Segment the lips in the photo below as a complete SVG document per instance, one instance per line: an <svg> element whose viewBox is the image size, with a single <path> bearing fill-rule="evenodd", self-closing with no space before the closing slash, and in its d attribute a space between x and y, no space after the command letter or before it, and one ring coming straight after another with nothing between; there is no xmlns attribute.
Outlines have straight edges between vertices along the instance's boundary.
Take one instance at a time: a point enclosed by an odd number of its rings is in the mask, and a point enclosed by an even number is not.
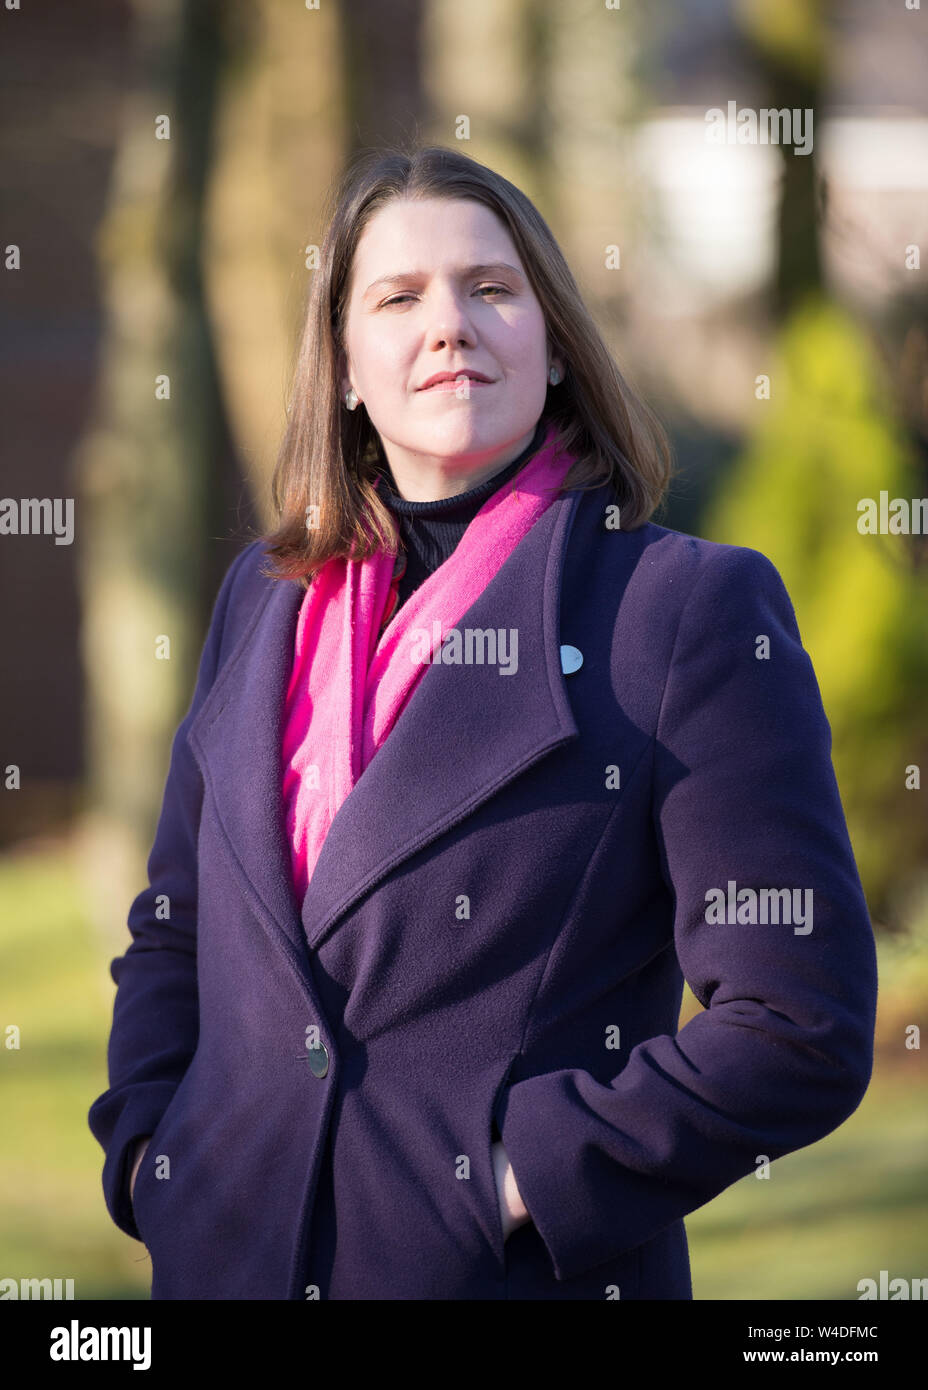
<svg viewBox="0 0 928 1390"><path fill-rule="evenodd" d="M456 373L448 372L435 373L418 390L444 389L456 389L463 379L474 385L487 385L493 383L481 373L463 370Z"/></svg>

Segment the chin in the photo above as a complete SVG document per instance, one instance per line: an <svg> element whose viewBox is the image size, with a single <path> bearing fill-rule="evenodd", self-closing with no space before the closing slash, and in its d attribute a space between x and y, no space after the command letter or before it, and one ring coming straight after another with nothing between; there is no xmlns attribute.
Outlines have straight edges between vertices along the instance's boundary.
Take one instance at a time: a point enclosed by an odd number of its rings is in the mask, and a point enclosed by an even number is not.
<svg viewBox="0 0 928 1390"><path fill-rule="evenodd" d="M464 418L437 423L434 430L422 431L416 446L418 452L438 454L453 454L479 448L492 448L503 432L486 426L484 423Z"/></svg>

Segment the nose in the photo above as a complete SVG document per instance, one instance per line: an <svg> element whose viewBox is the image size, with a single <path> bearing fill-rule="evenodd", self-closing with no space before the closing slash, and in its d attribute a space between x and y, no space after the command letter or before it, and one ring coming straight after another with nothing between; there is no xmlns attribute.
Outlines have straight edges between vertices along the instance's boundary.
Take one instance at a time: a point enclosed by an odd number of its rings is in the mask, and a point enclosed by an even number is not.
<svg viewBox="0 0 928 1390"><path fill-rule="evenodd" d="M434 288L430 297L430 310L427 340L430 349L440 349L445 346L473 346L476 341L476 334L463 295L450 287Z"/></svg>

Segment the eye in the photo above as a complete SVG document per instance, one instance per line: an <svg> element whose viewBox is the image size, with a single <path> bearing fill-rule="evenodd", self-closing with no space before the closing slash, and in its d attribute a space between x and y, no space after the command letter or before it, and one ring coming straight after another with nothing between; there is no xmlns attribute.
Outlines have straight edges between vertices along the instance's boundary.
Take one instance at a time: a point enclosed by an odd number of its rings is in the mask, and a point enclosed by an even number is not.
<svg viewBox="0 0 928 1390"><path fill-rule="evenodd" d="M507 294L511 293L505 287L490 285L478 287L477 293L481 295L488 291L492 295ZM411 294L405 293L393 297L383 302L381 307L385 307L403 302L412 298Z"/></svg>

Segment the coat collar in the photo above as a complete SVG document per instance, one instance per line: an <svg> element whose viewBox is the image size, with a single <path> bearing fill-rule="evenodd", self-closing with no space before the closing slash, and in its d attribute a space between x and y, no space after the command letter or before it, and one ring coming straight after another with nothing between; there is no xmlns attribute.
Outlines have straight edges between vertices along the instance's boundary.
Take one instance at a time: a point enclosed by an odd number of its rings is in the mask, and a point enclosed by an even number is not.
<svg viewBox="0 0 928 1390"><path fill-rule="evenodd" d="M485 590L458 621L457 628L514 629L518 635L518 670L507 676L495 665L430 665L388 736L332 820L302 905L294 891L283 816L281 739L284 699L290 673L297 618L305 590L295 581L269 581L271 590L189 728L187 735L230 847L263 924L305 973L308 967L307 947L316 947L364 894L406 859L417 854L550 751L579 736L566 691L560 656L559 607L565 551L582 492L574 489L556 498L505 562Z"/></svg>

